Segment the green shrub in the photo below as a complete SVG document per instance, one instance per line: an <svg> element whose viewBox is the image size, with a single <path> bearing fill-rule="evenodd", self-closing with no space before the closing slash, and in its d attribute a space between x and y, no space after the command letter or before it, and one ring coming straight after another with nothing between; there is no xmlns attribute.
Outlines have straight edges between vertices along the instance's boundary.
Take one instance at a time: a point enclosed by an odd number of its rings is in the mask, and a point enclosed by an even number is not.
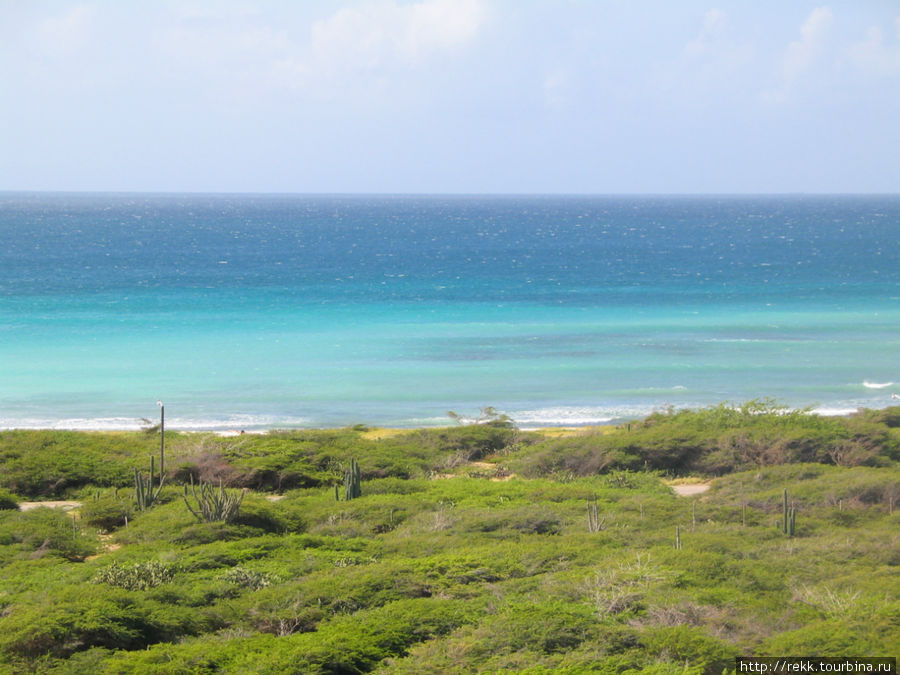
<svg viewBox="0 0 900 675"><path fill-rule="evenodd" d="M0 635L0 652L28 659L34 659L46 655L63 658L75 652L97 647L112 649L138 649L158 641L178 639L196 633L202 628L202 624L192 612L175 607L162 608L139 600L131 592L116 588L87 587L69 587L53 594L42 593L16 604L2 620Z"/></svg>
<svg viewBox="0 0 900 675"><path fill-rule="evenodd" d="M477 515L476 517L463 523L463 527L482 532L495 532L505 530L510 530L514 532L530 534L558 534L562 528L562 520L559 515L546 507L532 507L510 508L499 511L492 511Z"/></svg>
<svg viewBox="0 0 900 675"><path fill-rule="evenodd" d="M19 510L19 499L11 492L3 488L0 488L0 510Z"/></svg>
<svg viewBox="0 0 900 675"><path fill-rule="evenodd" d="M12 543L19 544L24 552L33 558L49 555L56 555L69 560L79 561L96 552L97 544L96 538L80 528L70 515L58 509L40 507L30 510L11 514L0 527L0 535L6 535Z"/></svg>
<svg viewBox="0 0 900 675"><path fill-rule="evenodd" d="M589 607L557 602L531 603L527 602L516 602L508 605L495 615L486 617L472 633L472 656L487 655L498 651L507 653L525 649L530 649L547 654L562 652L572 649L590 638L597 619Z"/></svg>
<svg viewBox="0 0 900 675"><path fill-rule="evenodd" d="M129 590L146 590L171 581L174 577L175 571L173 566L156 561L140 562L127 566L115 562L99 571L94 578L94 583L101 583Z"/></svg>
<svg viewBox="0 0 900 675"><path fill-rule="evenodd" d="M702 629L694 627L682 625L678 626L653 628L646 630L641 639L647 652L659 655L662 660L673 662L677 664L703 668L707 672L720 672L734 666L734 658L739 655L736 647L711 636Z"/></svg>
<svg viewBox="0 0 900 675"><path fill-rule="evenodd" d="M142 440L140 434L108 434L62 431L0 431L0 464L4 468L0 475L0 487L6 487L23 496L34 497L62 496L67 490L76 489L90 484L105 486L125 486L131 483L133 475L132 455L135 450L135 443L142 443L152 453L153 439ZM146 456L147 450L141 450L142 456Z"/></svg>
<svg viewBox="0 0 900 675"><path fill-rule="evenodd" d="M296 513L284 509L280 509L265 502L257 500L246 500L242 503L239 513L230 521L236 525L241 525L272 533L301 532L305 530L305 521Z"/></svg>
<svg viewBox="0 0 900 675"><path fill-rule="evenodd" d="M831 619L810 623L798 629L785 632L765 640L757 650L758 654L775 656L787 654L836 655L863 654L869 656L894 655L896 648L896 639L899 629L895 621L892 626L888 620L876 623L841 619Z"/></svg>
<svg viewBox="0 0 900 675"><path fill-rule="evenodd" d="M220 576L219 578L225 581L250 590L256 591L269 586L272 582L272 577L265 573L255 570L248 569L241 566L235 566Z"/></svg>
<svg viewBox="0 0 900 675"><path fill-rule="evenodd" d="M201 545L219 541L236 540L259 532L254 528L229 524L220 521L209 523L199 523L185 527L178 532L174 538L174 542L187 545Z"/></svg>
<svg viewBox="0 0 900 675"><path fill-rule="evenodd" d="M124 525L134 517L134 505L131 499L119 499L112 497L105 497L100 499L90 499L85 501L79 511L81 518L89 524L108 532Z"/></svg>
<svg viewBox="0 0 900 675"><path fill-rule="evenodd" d="M405 655L410 646L443 635L472 620L473 610L462 601L423 599L398 601L377 609L360 612L352 616L342 617L321 625L316 632L301 633L282 638L283 648L272 654L267 654L262 666L258 655L241 658L232 664L233 670L258 668L261 673L309 672L340 673L368 672L386 658Z"/></svg>

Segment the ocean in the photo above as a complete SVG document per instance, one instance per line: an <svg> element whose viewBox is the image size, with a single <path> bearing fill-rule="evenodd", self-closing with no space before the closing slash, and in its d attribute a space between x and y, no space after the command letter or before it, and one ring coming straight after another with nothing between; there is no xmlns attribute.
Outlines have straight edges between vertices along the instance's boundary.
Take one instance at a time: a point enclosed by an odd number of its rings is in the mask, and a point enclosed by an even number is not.
<svg viewBox="0 0 900 675"><path fill-rule="evenodd" d="M834 414L889 405L900 381L900 196L358 196L0 193L0 428L132 429L158 417L157 399L165 402L167 428L221 431L362 424L403 427L451 425L447 410L472 417L492 405L525 427L610 423L641 417L657 410L772 398L783 405Z"/></svg>

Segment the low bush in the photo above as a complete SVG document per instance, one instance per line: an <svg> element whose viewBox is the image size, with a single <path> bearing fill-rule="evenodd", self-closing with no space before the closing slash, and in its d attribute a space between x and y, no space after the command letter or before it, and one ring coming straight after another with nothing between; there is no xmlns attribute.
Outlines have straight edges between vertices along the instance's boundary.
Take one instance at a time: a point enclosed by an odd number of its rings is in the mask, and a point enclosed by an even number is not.
<svg viewBox="0 0 900 675"><path fill-rule="evenodd" d="M13 493L6 489L0 488L0 510L19 510L19 500Z"/></svg>
<svg viewBox="0 0 900 675"><path fill-rule="evenodd" d="M84 502L79 511L81 518L90 525L108 532L125 525L129 520L133 520L135 511L133 499L124 498L104 497L99 499L89 499Z"/></svg>
<svg viewBox="0 0 900 675"><path fill-rule="evenodd" d="M218 577L225 581L250 590L256 591L269 586L272 582L272 577L266 573L255 570L248 569L241 566L235 566Z"/></svg>
<svg viewBox="0 0 900 675"><path fill-rule="evenodd" d="M31 558L36 558L46 555L54 555L73 561L79 561L96 552L98 543L96 537L84 531L70 515L58 509L41 507L14 514L0 524L0 539L5 535L11 543L18 544L24 554Z"/></svg>
<svg viewBox="0 0 900 675"><path fill-rule="evenodd" d="M109 434L60 431L0 431L0 465L4 466L0 478L0 487L6 487L20 495L34 498L63 496L67 491L88 485L109 486L125 486L131 484L136 464L133 459L136 454L145 457L153 452L154 439L143 439L140 434ZM136 445L144 447L136 453Z"/></svg>
<svg viewBox="0 0 900 675"><path fill-rule="evenodd" d="M129 590L146 590L171 581L175 574L175 567L153 560L125 566L115 562L99 571L94 578L94 583L101 583Z"/></svg>
<svg viewBox="0 0 900 675"><path fill-rule="evenodd" d="M2 620L0 635L0 652L31 660L44 655L65 657L73 653L95 647L111 649L136 649L164 640L172 640L196 633L203 627L195 613L174 607L163 608L138 600L131 592L116 588L94 587L71 587L50 595L44 594L13 606Z"/></svg>

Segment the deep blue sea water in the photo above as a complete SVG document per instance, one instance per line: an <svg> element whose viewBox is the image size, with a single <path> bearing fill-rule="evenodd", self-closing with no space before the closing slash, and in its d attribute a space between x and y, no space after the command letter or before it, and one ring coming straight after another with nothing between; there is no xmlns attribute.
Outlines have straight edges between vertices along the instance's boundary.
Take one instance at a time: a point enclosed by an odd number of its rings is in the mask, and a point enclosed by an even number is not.
<svg viewBox="0 0 900 675"><path fill-rule="evenodd" d="M783 404L832 412L889 405L900 382L900 196L649 197L141 195L0 193L0 427L131 428L158 416L157 399L165 401L168 426L186 429L231 429L368 424L402 426L449 424L446 410L472 415L492 404L526 426L596 423L637 417L667 406L692 407L771 396Z"/></svg>

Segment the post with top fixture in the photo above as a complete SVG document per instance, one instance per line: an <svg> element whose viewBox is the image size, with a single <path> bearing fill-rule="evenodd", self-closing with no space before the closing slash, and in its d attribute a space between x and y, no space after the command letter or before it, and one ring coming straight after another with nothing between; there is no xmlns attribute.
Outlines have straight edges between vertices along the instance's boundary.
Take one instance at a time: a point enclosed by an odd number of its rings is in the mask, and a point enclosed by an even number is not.
<svg viewBox="0 0 900 675"><path fill-rule="evenodd" d="M165 441L165 420L164 413L165 409L162 401L158 400L157 403L161 410L160 415L160 431L161 435L160 458L160 479L164 475L165 469L164 463Z"/></svg>

